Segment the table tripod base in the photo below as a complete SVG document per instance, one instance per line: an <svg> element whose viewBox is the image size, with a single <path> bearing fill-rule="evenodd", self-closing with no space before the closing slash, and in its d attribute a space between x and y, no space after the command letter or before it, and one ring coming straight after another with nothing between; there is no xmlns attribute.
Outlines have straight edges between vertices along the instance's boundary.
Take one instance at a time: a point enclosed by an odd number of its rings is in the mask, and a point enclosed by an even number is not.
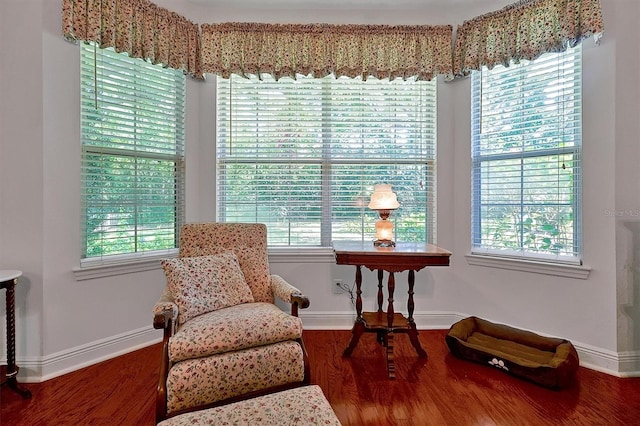
<svg viewBox="0 0 640 426"><path fill-rule="evenodd" d="M17 373L18 368L16 367L14 371L10 373L7 373L7 366L0 366L0 377L2 380L2 385L8 385L10 389L11 389L20 395L23 399L31 399L32 395L31 391L24 387L20 385L17 381Z"/></svg>

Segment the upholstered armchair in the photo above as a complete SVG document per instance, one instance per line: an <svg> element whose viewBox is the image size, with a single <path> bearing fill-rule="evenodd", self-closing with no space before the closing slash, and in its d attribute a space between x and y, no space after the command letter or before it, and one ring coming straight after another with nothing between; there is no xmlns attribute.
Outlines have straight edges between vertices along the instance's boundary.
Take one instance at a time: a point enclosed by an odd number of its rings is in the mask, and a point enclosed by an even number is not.
<svg viewBox="0 0 640 426"><path fill-rule="evenodd" d="M167 285L154 308L154 328L164 330L160 376L157 390L156 411L157 421L180 413L227 403L310 383L309 363L302 339L302 324L297 309L309 307L309 301L301 292L277 275L270 275L267 251L267 227L261 224L219 223L185 224L181 229L178 258L162 260L162 265L167 277ZM285 312L275 304L275 296L291 305L291 313Z"/></svg>

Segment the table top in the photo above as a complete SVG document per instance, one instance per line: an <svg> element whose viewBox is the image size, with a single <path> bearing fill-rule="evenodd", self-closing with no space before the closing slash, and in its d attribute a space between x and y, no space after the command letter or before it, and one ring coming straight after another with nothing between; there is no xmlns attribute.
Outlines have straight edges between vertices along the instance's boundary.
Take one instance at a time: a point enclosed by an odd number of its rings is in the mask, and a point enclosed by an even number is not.
<svg viewBox="0 0 640 426"><path fill-rule="evenodd" d="M0 270L0 282L4 282L7 281L12 280L21 276L22 275L22 271L18 270Z"/></svg>
<svg viewBox="0 0 640 426"><path fill-rule="evenodd" d="M427 266L448 266L451 252L435 245L424 243L397 242L395 247L375 247L371 241L336 241L332 243L337 265L349 265L364 266L372 270L377 269L392 272L398 272L406 270L412 270L417 271Z"/></svg>
<svg viewBox="0 0 640 426"><path fill-rule="evenodd" d="M422 242L421 243L409 242L396 242L396 247L378 247L374 246L372 241L333 241L332 244L335 253L346 253L364 255L375 255L380 254L398 256L412 256L416 255L443 256L449 257L452 253L445 249L439 247L435 245Z"/></svg>

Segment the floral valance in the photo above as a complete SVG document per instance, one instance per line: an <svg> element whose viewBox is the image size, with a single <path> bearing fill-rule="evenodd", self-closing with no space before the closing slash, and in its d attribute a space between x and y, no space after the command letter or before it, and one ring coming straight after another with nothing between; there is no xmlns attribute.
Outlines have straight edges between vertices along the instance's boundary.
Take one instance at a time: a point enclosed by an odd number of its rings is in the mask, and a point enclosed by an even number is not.
<svg viewBox="0 0 640 426"><path fill-rule="evenodd" d="M479 70L483 65L490 68L498 64L508 65L511 60L534 59L544 53L564 51L568 46L574 47L585 38L594 35L598 41L603 31L602 13L599 0L522 0L498 11L480 16L465 22L457 29L454 57L454 73L460 76L468 74L472 70Z"/></svg>
<svg viewBox="0 0 640 426"><path fill-rule="evenodd" d="M231 23L198 25L175 13L155 5L148 0L63 0L62 23L64 36L70 40L92 41L103 47L113 47L117 51L182 70L196 78L203 78L203 71L227 77L233 73L242 75L268 73L277 78L299 74L321 77L331 74L353 77L402 78L414 77L428 81L437 75L467 75L470 71L523 59L534 59L544 53L562 51L593 35L598 40L603 30L600 0L521 0L500 10L466 21L458 27L453 52L452 47L452 29L451 25L421 26Z"/></svg>
<svg viewBox="0 0 640 426"><path fill-rule="evenodd" d="M335 25L325 24L272 24L250 23L202 24L202 72L216 73L226 78L234 73L241 75L267 73L272 75L277 79L283 76L294 77L299 74L322 77L332 73L337 76L391 78L406 78L414 76L422 80L429 80L439 74L451 74L452 58L451 54L452 36L452 27L448 25L438 26Z"/></svg>
<svg viewBox="0 0 640 426"><path fill-rule="evenodd" d="M182 70L196 78L203 78L200 66L200 42L198 25L177 14L154 4L147 0L63 0L62 17L63 34L68 40L92 41L103 47L112 47L119 52L126 52L133 57L141 58L173 68Z"/></svg>

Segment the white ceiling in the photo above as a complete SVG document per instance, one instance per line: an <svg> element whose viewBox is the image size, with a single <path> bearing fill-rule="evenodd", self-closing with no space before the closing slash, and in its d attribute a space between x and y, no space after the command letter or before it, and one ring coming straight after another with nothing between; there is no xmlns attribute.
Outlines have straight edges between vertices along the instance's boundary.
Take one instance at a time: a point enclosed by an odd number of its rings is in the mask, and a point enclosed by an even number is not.
<svg viewBox="0 0 640 426"><path fill-rule="evenodd" d="M440 7L456 5L472 4L495 3L495 0L187 0L197 5L230 8L282 9L399 9L424 9L430 7Z"/></svg>

